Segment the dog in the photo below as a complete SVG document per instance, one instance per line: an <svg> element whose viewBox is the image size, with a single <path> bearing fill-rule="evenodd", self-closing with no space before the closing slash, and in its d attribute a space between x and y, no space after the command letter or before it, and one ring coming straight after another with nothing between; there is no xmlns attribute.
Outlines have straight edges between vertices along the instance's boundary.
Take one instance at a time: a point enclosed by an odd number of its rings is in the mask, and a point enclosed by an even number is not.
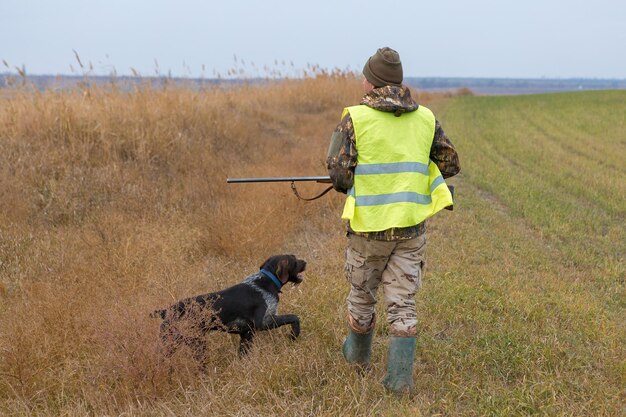
<svg viewBox="0 0 626 417"><path fill-rule="evenodd" d="M201 362L205 357L207 348L204 336L208 331L219 330L240 335L239 356L244 356L249 352L256 332L273 329L286 325L291 325L290 339L294 340L300 335L300 320L296 314L278 315L277 308L282 287L289 282L297 285L303 281L302 273L306 267L306 262L291 255L277 255L269 258L262 264L259 271L246 277L241 283L220 291L196 296L184 299L164 309L155 310L150 316L159 317L163 320L160 326L160 338L166 350L165 355L170 357L182 343L190 347L195 358ZM185 329L194 329L191 333L186 334Z"/></svg>

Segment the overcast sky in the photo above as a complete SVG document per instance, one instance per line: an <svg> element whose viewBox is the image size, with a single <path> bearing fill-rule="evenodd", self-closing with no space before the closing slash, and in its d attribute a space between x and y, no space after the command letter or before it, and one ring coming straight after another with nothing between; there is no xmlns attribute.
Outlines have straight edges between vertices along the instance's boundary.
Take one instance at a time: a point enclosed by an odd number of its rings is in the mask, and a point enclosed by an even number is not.
<svg viewBox="0 0 626 417"><path fill-rule="evenodd" d="M70 74L70 66L80 73L73 49L87 68L91 62L94 74L130 74L133 67L143 75L166 74L170 71L173 76L225 76L230 68L242 69L247 76L267 75L266 67L288 73L292 67L302 71L311 63L326 68L361 70L366 59L382 46L391 46L401 54L405 76L428 77L626 78L626 0L480 0L384 1L320 0L314 1L248 0L0 0L0 55L11 67L24 66L29 74Z"/></svg>

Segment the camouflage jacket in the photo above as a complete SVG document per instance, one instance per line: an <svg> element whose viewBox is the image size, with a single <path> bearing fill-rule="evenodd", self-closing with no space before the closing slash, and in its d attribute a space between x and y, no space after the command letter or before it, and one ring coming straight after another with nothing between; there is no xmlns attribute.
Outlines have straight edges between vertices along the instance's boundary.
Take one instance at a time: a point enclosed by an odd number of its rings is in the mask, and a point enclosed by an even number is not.
<svg viewBox="0 0 626 417"><path fill-rule="evenodd" d="M352 187L354 178L354 171L357 164L357 154L355 134L351 117L347 113L333 132L327 158L327 167L335 189L340 192L345 193ZM419 105L413 100L407 87L386 86L381 88L374 89L363 97L360 104L385 112L392 112L399 117L404 113L415 111ZM459 158L453 144L443 131L440 123L436 120L434 137L430 151L430 159L437 164L444 178L456 175L460 170ZM425 232L425 224L423 222L417 225L405 228L394 228L380 232L360 233L352 231L348 223L348 233L352 233L376 240L396 240L411 239Z"/></svg>

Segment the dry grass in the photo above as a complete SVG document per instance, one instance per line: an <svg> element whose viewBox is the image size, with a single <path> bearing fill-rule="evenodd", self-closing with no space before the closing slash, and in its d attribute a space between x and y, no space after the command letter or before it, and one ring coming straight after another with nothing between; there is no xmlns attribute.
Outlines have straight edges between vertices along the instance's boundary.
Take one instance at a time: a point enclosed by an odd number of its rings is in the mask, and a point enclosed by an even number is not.
<svg viewBox="0 0 626 417"><path fill-rule="evenodd" d="M191 294L215 290L237 282L275 252L294 252L306 258L311 265L307 284L297 291L286 291L286 308L306 315L299 303L314 303L313 289L321 277L335 280L341 267L341 231L336 220L341 198L326 199L312 205L303 205L292 196L288 185L225 185L226 176L305 175L325 174L323 157L341 106L358 99L358 82L337 74L298 81L202 91L181 88L158 90L140 88L132 92L93 88L59 93L15 90L0 105L1 169L0 306L3 319L0 324L0 411L21 414L117 414L125 411L179 414L188 401L211 392L207 386L222 387L209 395L222 406L212 409L215 415L229 414L226 398L245 393L245 380L253 391L262 388L245 373L255 373L271 382L273 391L294 389L282 381L280 357L305 355L301 347L270 335L258 345L278 344L279 357L267 358L259 351L243 363L236 358L236 341L225 335L211 335L210 375L201 375L184 352L173 359L173 374L159 353L157 337L158 323L148 317L150 310ZM252 394L248 408L254 410L258 394ZM337 320L334 310L322 320ZM319 311L310 311L309 317L321 316Z"/></svg>
<svg viewBox="0 0 626 417"><path fill-rule="evenodd" d="M432 415L579 414L580 409L608 415L618 410L616 381L620 382L618 328L598 305L565 287L558 277L568 267L544 267L552 262L526 238L528 230L506 220L478 197L466 196L466 208L432 221L429 259L432 264L419 307L424 319L416 364L417 398L398 400L385 394L379 382L384 373L387 328L381 319L374 347L374 370L363 379L342 361L340 346L344 336L343 225L339 218L343 198L337 194L309 204L296 201L287 184L225 185L226 176L323 175L327 143L343 107L360 99L359 81L343 74L324 74L306 80L277 82L270 85L196 91L184 88L138 89L132 92L93 88L55 93L12 90L0 102L0 401L0 415L297 415ZM159 352L158 323L147 315L179 298L227 287L255 270L267 256L281 252L298 254L310 263L303 285L284 290L280 310L301 315L303 336L293 344L282 329L262 334L249 358L237 359L237 338L219 332L209 335L208 371L202 375L185 349L167 360ZM480 219L485 214L503 241L533 255L545 279L543 286L523 286L523 261L510 257L495 270L492 261L504 256L499 245L491 243ZM591 368L583 368L588 338L576 336L584 324L589 324L589 337L600 339L602 357L611 367L607 370L596 360ZM526 297L540 295L547 288L555 292L552 306L541 306ZM573 385L560 384L555 373L570 378L583 372L588 378ZM463 248L475 248L491 261L477 262ZM421 103L439 99L436 95L420 94ZM463 280L470 272L482 277L472 282ZM302 186L309 195L320 186ZM499 274L510 274L504 285Z"/></svg>

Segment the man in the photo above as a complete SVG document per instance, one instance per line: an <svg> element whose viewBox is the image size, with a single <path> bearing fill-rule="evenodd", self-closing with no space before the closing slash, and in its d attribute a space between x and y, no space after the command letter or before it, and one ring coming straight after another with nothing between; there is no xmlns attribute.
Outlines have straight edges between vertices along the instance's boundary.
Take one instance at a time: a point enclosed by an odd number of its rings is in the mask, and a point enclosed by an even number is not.
<svg viewBox="0 0 626 417"><path fill-rule="evenodd" d="M416 343L416 318L415 294L420 286L425 262L426 237L424 220L452 203L452 196L443 179L457 174L460 169L458 156L453 145L430 110L417 104L411 97L409 89L402 84L403 72L399 53L385 46L368 59L363 70L363 88L365 93L360 105L344 109L341 121L333 133L328 153L327 165L335 190L347 194L342 218L348 220L348 237L345 272L351 288L347 301L348 313L348 335L343 346L343 354L347 361L365 370L369 364L375 321L375 307L377 290L382 282L391 339L388 354L387 372L384 382L386 389L396 394L409 393L413 390L412 370Z"/></svg>

